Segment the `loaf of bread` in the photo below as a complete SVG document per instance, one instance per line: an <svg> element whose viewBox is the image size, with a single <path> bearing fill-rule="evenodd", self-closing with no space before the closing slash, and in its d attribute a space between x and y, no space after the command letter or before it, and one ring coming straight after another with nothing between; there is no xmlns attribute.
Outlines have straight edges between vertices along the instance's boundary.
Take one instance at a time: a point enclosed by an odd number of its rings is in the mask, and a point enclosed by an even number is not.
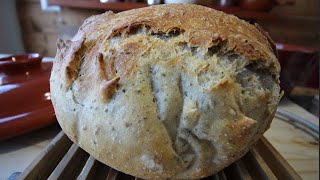
<svg viewBox="0 0 320 180"><path fill-rule="evenodd" d="M280 69L273 43L269 36L258 28L232 15L197 5L172 4L170 5L158 5L114 14L110 12L88 18L72 40L59 41L50 81L51 97L59 124L70 139L98 160L111 167L128 174L145 179L192 179L206 177L217 172L243 156L248 150L269 127L280 99L279 74Z"/></svg>

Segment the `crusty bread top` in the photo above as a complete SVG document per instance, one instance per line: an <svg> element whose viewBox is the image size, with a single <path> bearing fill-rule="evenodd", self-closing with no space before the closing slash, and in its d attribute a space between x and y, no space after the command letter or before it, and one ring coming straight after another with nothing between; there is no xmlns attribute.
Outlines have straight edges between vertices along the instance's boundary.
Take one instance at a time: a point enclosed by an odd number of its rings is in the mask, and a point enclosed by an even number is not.
<svg viewBox="0 0 320 180"><path fill-rule="evenodd" d="M180 179L205 177L220 170L244 155L255 141L260 137L270 124L279 100L279 75L280 67L275 54L272 41L257 28L233 16L203 6L182 4L184 5L158 5L114 14L110 12L88 18L72 41L59 41L50 81L51 96L57 118L62 128L70 138L97 159L116 169L141 178L157 179L176 178Z"/></svg>
<svg viewBox="0 0 320 180"><path fill-rule="evenodd" d="M86 20L80 29L77 38L85 36L88 40L97 40L96 33L105 32L102 38L109 39L118 34L126 34L136 27L147 26L154 33L184 32L185 39L191 46L209 48L213 46L222 46L222 50L226 52L232 51L245 57L250 60L262 60L274 75L278 75L280 71L280 67L276 56L275 55L277 50L273 49L274 45L271 39L268 35L259 28L244 21L232 15L227 15L220 11L198 5L182 4L172 4L168 5L156 5L145 8L135 9L115 14L111 12L107 12L102 15L94 16Z"/></svg>

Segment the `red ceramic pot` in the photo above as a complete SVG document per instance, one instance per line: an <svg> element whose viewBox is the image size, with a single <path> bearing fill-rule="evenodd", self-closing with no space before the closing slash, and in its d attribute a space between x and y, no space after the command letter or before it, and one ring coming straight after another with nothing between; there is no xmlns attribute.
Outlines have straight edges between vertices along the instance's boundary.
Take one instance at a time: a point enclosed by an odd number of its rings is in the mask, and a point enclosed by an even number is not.
<svg viewBox="0 0 320 180"><path fill-rule="evenodd" d="M281 83L281 88L284 90L286 94L290 94L290 93L294 86L298 86L315 88L319 88L319 50L313 48L309 48L300 46L287 44L277 43L276 46L278 51L280 64L281 64L281 73L280 77Z"/></svg>
<svg viewBox="0 0 320 180"><path fill-rule="evenodd" d="M42 57L38 54L28 54L24 55L12 56L0 59L0 140L6 139L12 137L37 129L47 126L56 122L53 108L50 100L49 85L49 80L52 64L51 62L41 63Z"/></svg>

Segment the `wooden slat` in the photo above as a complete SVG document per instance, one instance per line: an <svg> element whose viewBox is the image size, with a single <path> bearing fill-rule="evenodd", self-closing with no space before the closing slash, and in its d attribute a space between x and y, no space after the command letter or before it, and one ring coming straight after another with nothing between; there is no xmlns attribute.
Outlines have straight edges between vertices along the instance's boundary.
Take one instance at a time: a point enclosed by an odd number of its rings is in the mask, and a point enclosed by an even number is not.
<svg viewBox="0 0 320 180"><path fill-rule="evenodd" d="M297 180L301 179L301 178L296 172L288 163L279 153L270 143L265 137L262 137L258 142L256 146L255 147L257 151L268 165L276 176L280 179Z"/></svg>
<svg viewBox="0 0 320 180"><path fill-rule="evenodd" d="M64 179L91 180L141 180L140 178L136 178L118 171L103 164L96 160L80 148L74 143L71 147L71 142L61 131L46 149L29 167L20 177L20 179L51 179L49 180ZM253 149L252 149L241 159L214 175L205 179L225 180L234 179L244 180L261 179L301 179L265 138L262 138ZM50 169L46 169L49 165Z"/></svg>
<svg viewBox="0 0 320 180"><path fill-rule="evenodd" d="M109 167L103 164L96 160L91 156L90 156L87 161L85 165L77 179L78 180L105 180L107 176L109 168Z"/></svg>
<svg viewBox="0 0 320 180"><path fill-rule="evenodd" d="M92 180L105 180L107 178L108 172L110 168L110 167L107 166L96 160L97 164L97 169L96 167L95 171L92 171L95 173L90 174L89 179L92 178Z"/></svg>
<svg viewBox="0 0 320 180"><path fill-rule="evenodd" d="M266 176L270 179L277 179L276 177L270 168L267 164L262 158L260 154L259 155L255 148L254 148L250 150L250 152L254 158L254 159L260 166L263 170L264 173L268 175Z"/></svg>
<svg viewBox="0 0 320 180"><path fill-rule="evenodd" d="M240 171L243 176L244 179L252 180L252 178L249 173L247 169L245 167L242 160L237 162L237 167L238 167Z"/></svg>
<svg viewBox="0 0 320 180"><path fill-rule="evenodd" d="M218 180L227 180L227 178L224 172L224 170L221 171L212 176L207 178L207 179Z"/></svg>
<svg viewBox="0 0 320 180"><path fill-rule="evenodd" d="M222 180L227 180L227 178L225 174L224 170L223 170L219 172L218 175L219 179Z"/></svg>
<svg viewBox="0 0 320 180"><path fill-rule="evenodd" d="M95 159L91 156L90 156L87 161L79 176L78 175L77 180L87 180L90 173L91 172L95 169L96 164L97 164Z"/></svg>
<svg viewBox="0 0 320 180"><path fill-rule="evenodd" d="M253 179L265 180L270 179L277 179L276 177L267 165L259 155L254 150L250 150L243 158L243 162L250 175Z"/></svg>
<svg viewBox="0 0 320 180"><path fill-rule="evenodd" d="M214 174L214 175L207 178L209 180L219 180L219 178L218 174Z"/></svg>
<svg viewBox="0 0 320 180"><path fill-rule="evenodd" d="M297 86L295 87L294 87L290 93L291 96L313 96L311 97L318 95L319 95L319 89L305 87Z"/></svg>
<svg viewBox="0 0 320 180"><path fill-rule="evenodd" d="M239 161L238 161L234 163L229 166L224 170L227 177L227 179L231 179L248 180L252 180L252 179L248 172L245 168L240 159Z"/></svg>
<svg viewBox="0 0 320 180"><path fill-rule="evenodd" d="M121 173L119 179L122 180L122 179L125 180L135 180L136 178L127 174L123 173ZM142 180L141 178L140 180Z"/></svg>
<svg viewBox="0 0 320 180"><path fill-rule="evenodd" d="M48 179L51 180L55 180L72 179L76 179L84 165L89 155L75 144L72 145L72 146L64 157L57 166L49 177Z"/></svg>
<svg viewBox="0 0 320 180"><path fill-rule="evenodd" d="M120 175L119 171L116 170L112 168L110 168L108 174L107 178L105 179L108 180L118 180L120 176L118 175Z"/></svg>
<svg viewBox="0 0 320 180"><path fill-rule="evenodd" d="M18 178L19 179L33 180L36 179L46 179L51 173L59 162L61 160L72 144L72 143L65 134L61 131L50 143L42 152L26 169Z"/></svg>

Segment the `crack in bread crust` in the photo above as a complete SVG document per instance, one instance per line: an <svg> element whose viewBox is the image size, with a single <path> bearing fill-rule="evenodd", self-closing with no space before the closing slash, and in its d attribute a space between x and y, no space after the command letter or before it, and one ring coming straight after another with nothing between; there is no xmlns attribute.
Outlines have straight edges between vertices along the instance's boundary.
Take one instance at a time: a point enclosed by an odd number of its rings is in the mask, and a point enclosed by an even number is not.
<svg viewBox="0 0 320 180"><path fill-rule="evenodd" d="M65 67L65 75L66 89L70 88L75 80L76 80L78 76L79 68L81 65L83 61L83 56L85 51L82 51L83 46L84 48L83 43L85 42L85 38L83 38L79 40L74 42L68 42L68 44L71 44L70 47L64 47L69 50L66 54L68 54L64 57Z"/></svg>
<svg viewBox="0 0 320 180"><path fill-rule="evenodd" d="M182 110L183 102L183 93L180 74L173 73L176 69L172 68L168 65L171 62L158 62L151 70L151 85L154 97L155 97L160 120L165 126L171 138L172 142L174 142L176 138L176 133L179 122L178 122L180 118Z"/></svg>
<svg viewBox="0 0 320 180"><path fill-rule="evenodd" d="M272 42L255 27L236 18L211 9L195 5L160 5L114 14L110 12L89 18L80 29L73 41L59 42L58 51L52 72L50 83L52 94L52 101L56 111L59 123L72 140L78 142L82 148L104 163L121 171L143 178L159 179L168 178L201 178L215 173L242 156L267 128L274 114L276 106L279 101L279 75L280 67L272 48ZM67 92L66 98L62 98L64 91L60 88L63 83L72 90ZM100 127L99 133L95 133L94 127Z"/></svg>

